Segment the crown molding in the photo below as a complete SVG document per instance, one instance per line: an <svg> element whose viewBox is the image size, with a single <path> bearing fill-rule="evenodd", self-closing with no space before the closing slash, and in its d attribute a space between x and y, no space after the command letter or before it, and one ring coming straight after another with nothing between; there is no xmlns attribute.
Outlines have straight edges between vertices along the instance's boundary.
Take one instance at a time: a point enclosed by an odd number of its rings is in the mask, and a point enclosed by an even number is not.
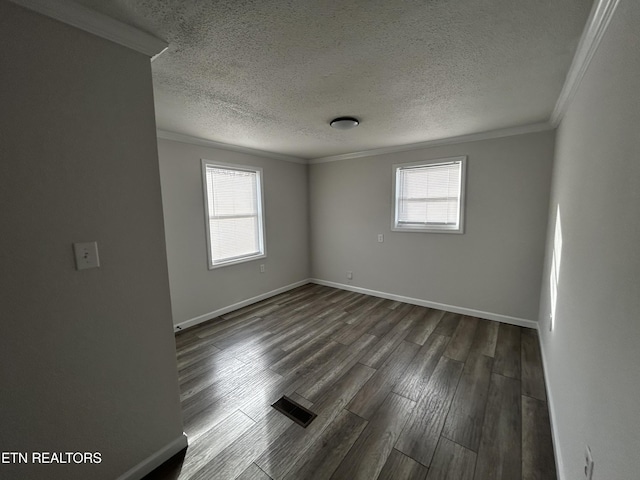
<svg viewBox="0 0 640 480"><path fill-rule="evenodd" d="M168 43L145 32L81 5L68 0L10 0L14 3L21 6L98 36L134 50L154 59L168 48Z"/></svg>
<svg viewBox="0 0 640 480"><path fill-rule="evenodd" d="M393 153L417 150L438 146L454 144L491 139L551 130L555 128L548 122L537 123L460 136L432 140L424 142L374 149L332 156L307 159L246 147L214 141L178 133L157 129L158 138L206 147L222 149L301 164L318 164Z"/></svg>
<svg viewBox="0 0 640 480"><path fill-rule="evenodd" d="M272 152L219 142L163 130L157 129L157 137L163 139L195 145L232 151L268 158L301 164L307 164L308 160L300 158Z"/></svg>
<svg viewBox="0 0 640 480"><path fill-rule="evenodd" d="M550 118L550 122L554 127L558 126L576 93L590 63L604 35L619 2L619 0L596 0L593 6L579 42L578 46L561 92L554 109Z"/></svg>
<svg viewBox="0 0 640 480"><path fill-rule="evenodd" d="M531 124L465 135L432 140L418 143L379 148L375 149L344 154L317 158L309 160L308 164L316 164L347 160L365 157L423 149L432 147L498 138L516 135L552 130L554 128L549 122L541 122L539 123Z"/></svg>

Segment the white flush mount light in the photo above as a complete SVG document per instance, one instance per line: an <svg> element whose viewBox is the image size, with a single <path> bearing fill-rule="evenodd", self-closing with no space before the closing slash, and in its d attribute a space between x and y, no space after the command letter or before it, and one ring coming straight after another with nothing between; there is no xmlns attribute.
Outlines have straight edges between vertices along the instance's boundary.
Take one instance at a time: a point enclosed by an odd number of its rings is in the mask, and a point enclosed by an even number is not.
<svg viewBox="0 0 640 480"><path fill-rule="evenodd" d="M353 117L340 117L332 120L330 123L330 127L340 130L346 130L354 128L359 125L359 120Z"/></svg>

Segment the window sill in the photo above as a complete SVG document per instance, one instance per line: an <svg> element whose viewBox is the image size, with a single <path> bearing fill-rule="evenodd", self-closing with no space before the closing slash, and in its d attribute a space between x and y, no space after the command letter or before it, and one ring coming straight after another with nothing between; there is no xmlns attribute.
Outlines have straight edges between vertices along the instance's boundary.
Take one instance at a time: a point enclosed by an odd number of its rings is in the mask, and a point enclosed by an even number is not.
<svg viewBox="0 0 640 480"><path fill-rule="evenodd" d="M429 233L454 234L464 234L464 228L455 229L437 228L413 227L403 227L393 226L390 230L397 232Z"/></svg>
<svg viewBox="0 0 640 480"><path fill-rule="evenodd" d="M227 261L223 262L217 264L209 265L208 270L212 270L242 263L248 262L259 259L266 258L266 253L255 255L240 258Z"/></svg>

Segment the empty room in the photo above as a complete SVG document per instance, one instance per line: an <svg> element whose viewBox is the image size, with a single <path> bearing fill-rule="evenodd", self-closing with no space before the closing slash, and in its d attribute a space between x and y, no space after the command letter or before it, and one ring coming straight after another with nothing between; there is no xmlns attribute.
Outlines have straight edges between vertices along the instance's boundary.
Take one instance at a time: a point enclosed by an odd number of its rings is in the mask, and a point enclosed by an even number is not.
<svg viewBox="0 0 640 480"><path fill-rule="evenodd" d="M640 3L636 0L330 1L0 0L0 114L1 310L0 479L193 480L363 479L368 480L637 480L635 457L640 450L640 101Z"/></svg>

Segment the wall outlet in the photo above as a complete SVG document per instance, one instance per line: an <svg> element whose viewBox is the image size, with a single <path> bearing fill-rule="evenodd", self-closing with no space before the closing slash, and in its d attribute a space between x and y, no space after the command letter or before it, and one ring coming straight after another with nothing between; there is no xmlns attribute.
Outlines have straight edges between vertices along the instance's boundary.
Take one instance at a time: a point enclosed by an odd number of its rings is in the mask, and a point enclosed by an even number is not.
<svg viewBox="0 0 640 480"><path fill-rule="evenodd" d="M260 264L260 273L265 273L265 264Z"/></svg>
<svg viewBox="0 0 640 480"><path fill-rule="evenodd" d="M353 278L353 272L348 270L346 275L347 279L352 280Z"/></svg>
<svg viewBox="0 0 640 480"><path fill-rule="evenodd" d="M594 463L591 451L587 444L585 451L584 477L587 480L592 480L593 473L594 467Z"/></svg>
<svg viewBox="0 0 640 480"><path fill-rule="evenodd" d="M379 243L383 243L384 241L384 235L382 234L378 234L378 241Z"/></svg>

